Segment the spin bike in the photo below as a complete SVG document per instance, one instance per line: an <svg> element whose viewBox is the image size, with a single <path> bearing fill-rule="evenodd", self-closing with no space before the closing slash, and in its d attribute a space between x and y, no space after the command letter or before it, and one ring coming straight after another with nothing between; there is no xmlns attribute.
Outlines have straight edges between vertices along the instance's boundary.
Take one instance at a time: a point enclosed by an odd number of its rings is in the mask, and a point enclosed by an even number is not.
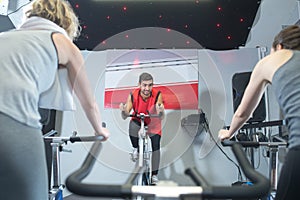
<svg viewBox="0 0 300 200"><path fill-rule="evenodd" d="M63 146L68 144L66 143L71 142L71 143L80 142L91 142L100 141L104 139L103 136L76 136L78 132L74 131L70 137L55 137L58 131L52 130L50 131L44 135L44 140L50 142L52 149L52 157L51 161L52 167L52 185L49 192L49 200L63 200L63 190L65 186L61 181L60 160L60 152L71 152L71 150L64 149Z"/></svg>
<svg viewBox="0 0 300 200"><path fill-rule="evenodd" d="M147 133L148 128L145 124L145 119L148 118L160 118L162 115L162 113L158 114L148 114L140 113L138 114L129 114L128 117L135 117L140 119L141 123L141 127L138 133L139 138L138 142L139 148L139 152L143 152L138 154L138 167L143 168L144 172L139 177L137 181L137 185L153 185L151 181L152 172L151 161L151 152L149 147L149 143L150 139L148 134Z"/></svg>
<svg viewBox="0 0 300 200"><path fill-rule="evenodd" d="M262 147L267 148L269 153L269 177L271 184L271 190L276 192L277 188L278 176L278 151L280 147L282 147L286 148L288 144L285 140L278 137L273 137L277 141L272 141L260 142L258 138L254 137L252 141L240 141L224 140L222 143L223 146L231 146L235 143L239 143L242 146L246 148L251 148L252 151L254 149L252 148L257 148ZM245 129L260 128L276 126L283 126L285 121L281 120L276 120L278 121L258 122L260 123L250 124L246 124L240 129ZM251 153L251 160L253 166L253 153ZM256 136L255 134L252 136ZM226 128L229 129L229 127Z"/></svg>
<svg viewBox="0 0 300 200"><path fill-rule="evenodd" d="M260 198L265 196L269 193L270 185L268 179L256 171L250 163L240 144L233 144L232 149L246 177L252 181L253 185L249 186L212 186L208 184L198 185L201 181L201 175L195 167L187 169L185 172L195 182L195 186L164 185L152 186L148 186L132 185L137 176L138 172L144 170L138 167L133 171L124 184L115 185L88 183L83 183L84 178L88 176L92 169L97 157L100 153L102 143L94 143L90 150L81 167L77 170L69 175L66 180L66 185L67 189L77 195L95 197L117 198L130 199L138 196L149 197L152 199L160 199L164 198L173 199L231 199L238 198L242 199L251 198Z"/></svg>
<svg viewBox="0 0 300 200"><path fill-rule="evenodd" d="M224 140L222 143L223 146L231 146L235 143L239 143L242 147L248 148L246 147L256 148L263 147L268 148L270 153L269 156L269 177L271 185L271 192L276 192L277 188L278 178L278 149L281 147L287 147L287 143L286 141L272 142L268 142L248 141L238 141Z"/></svg>

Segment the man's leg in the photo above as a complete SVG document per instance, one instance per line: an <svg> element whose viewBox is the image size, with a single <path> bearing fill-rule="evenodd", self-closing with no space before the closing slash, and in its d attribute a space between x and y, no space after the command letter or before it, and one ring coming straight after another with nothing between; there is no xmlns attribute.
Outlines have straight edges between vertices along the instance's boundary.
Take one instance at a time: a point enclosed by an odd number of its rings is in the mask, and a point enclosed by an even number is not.
<svg viewBox="0 0 300 200"><path fill-rule="evenodd" d="M129 124L129 135L131 143L133 148L138 148L138 133L140 129L140 126L137 124L138 123L131 120Z"/></svg>
<svg viewBox="0 0 300 200"><path fill-rule="evenodd" d="M132 160L135 161L138 159L138 133L140 129L140 127L138 123L131 120L129 124L129 135L130 139L133 149L132 156Z"/></svg>
<svg viewBox="0 0 300 200"><path fill-rule="evenodd" d="M152 177L153 175L157 176L159 170L160 158L160 144L161 136L157 134L149 134L150 138L151 138L152 152Z"/></svg>

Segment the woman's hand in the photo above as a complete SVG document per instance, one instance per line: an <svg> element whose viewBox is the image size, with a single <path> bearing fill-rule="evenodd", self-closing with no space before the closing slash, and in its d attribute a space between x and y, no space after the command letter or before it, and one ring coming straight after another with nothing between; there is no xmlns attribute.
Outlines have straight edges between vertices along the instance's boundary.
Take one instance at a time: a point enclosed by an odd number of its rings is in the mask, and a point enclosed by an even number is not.
<svg viewBox="0 0 300 200"><path fill-rule="evenodd" d="M104 137L103 141L105 141L110 137L110 133L108 129L103 127L102 127L100 131L99 132L95 132L95 135L99 135Z"/></svg>
<svg viewBox="0 0 300 200"><path fill-rule="evenodd" d="M229 130L223 129L222 128L219 132L218 138L222 141L226 139L230 139L232 136L229 132Z"/></svg>

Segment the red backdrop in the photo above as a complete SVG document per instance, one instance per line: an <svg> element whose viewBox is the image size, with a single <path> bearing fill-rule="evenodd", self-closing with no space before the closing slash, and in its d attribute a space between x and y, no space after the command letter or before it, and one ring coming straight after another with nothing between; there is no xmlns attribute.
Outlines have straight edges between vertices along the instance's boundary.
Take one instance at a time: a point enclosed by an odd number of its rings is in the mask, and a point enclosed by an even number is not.
<svg viewBox="0 0 300 200"><path fill-rule="evenodd" d="M154 87L162 92L164 103L165 109L172 109L176 110L185 109L198 109L198 82L195 81L193 82L176 83L160 85L155 85ZM105 108L119 108L119 103L125 103L131 91L135 90L134 86L129 88L127 87L124 88L105 89L105 98L104 103Z"/></svg>

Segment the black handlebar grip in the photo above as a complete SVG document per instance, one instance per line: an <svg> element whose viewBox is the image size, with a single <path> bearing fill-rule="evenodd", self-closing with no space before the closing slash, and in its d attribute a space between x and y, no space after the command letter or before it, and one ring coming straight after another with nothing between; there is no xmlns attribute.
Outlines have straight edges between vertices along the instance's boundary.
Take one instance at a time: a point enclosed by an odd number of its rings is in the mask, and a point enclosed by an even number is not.
<svg viewBox="0 0 300 200"><path fill-rule="evenodd" d="M104 137L99 135L97 136L87 136L77 137L73 136L75 137L70 137L70 141L71 143L78 142L85 142L103 140L104 138ZM106 128L106 123L104 122L102 122L102 127Z"/></svg>
<svg viewBox="0 0 300 200"><path fill-rule="evenodd" d="M75 137L70 137L70 141L71 143L78 142L90 142L102 140L104 139L104 137L99 135L97 136L91 136Z"/></svg>
<svg viewBox="0 0 300 200"><path fill-rule="evenodd" d="M221 142L222 146L231 146L237 142L229 140L228 140L224 140Z"/></svg>
<svg viewBox="0 0 300 200"><path fill-rule="evenodd" d="M223 142L222 140L222 145L225 146L233 146L235 144L239 144L244 147L255 147L255 148L259 147L259 142L249 141L237 141L239 142L228 140L224 140Z"/></svg>

